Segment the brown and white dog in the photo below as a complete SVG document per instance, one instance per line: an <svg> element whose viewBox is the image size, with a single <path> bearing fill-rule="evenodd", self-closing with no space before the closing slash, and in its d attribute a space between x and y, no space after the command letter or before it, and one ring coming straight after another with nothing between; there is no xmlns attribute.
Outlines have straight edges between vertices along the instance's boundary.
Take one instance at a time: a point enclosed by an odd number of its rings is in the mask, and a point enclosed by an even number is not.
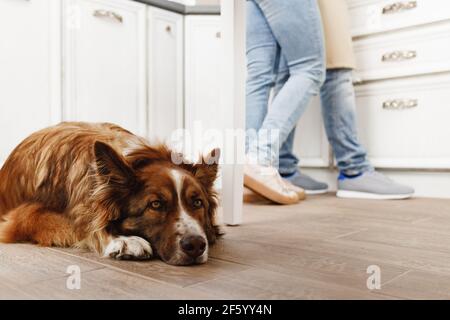
<svg viewBox="0 0 450 320"><path fill-rule="evenodd" d="M148 259L155 255L170 264L181 265L204 263L208 257L208 246L215 242L218 230L214 221L217 205L216 194L212 188L218 172L219 149L215 149L197 164L186 164L178 154L174 163L174 154L165 146L152 147L143 139L118 126L105 123L101 124L73 123L60 124L34 133L22 142L11 154L0 171L0 242L32 242L42 246L87 247L103 255L118 259Z"/></svg>

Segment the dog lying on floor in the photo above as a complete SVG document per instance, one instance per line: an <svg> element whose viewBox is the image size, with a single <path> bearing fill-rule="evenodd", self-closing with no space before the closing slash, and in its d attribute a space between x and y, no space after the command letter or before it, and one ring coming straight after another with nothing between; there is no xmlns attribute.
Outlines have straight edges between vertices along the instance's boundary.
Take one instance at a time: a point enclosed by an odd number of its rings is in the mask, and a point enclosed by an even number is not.
<svg viewBox="0 0 450 320"><path fill-rule="evenodd" d="M183 160L180 154L173 153L165 146L152 147L143 139L116 125L106 124L73 123L64 123L36 132L23 141L11 154L0 171L0 243L31 242L43 246L82 247L97 251L101 255L119 259L148 259L155 255L167 263L175 265L184 265L206 263L208 256L208 247L215 242L219 230L215 223L217 201L213 185L217 177L220 153L217 148L196 164L190 164Z"/></svg>

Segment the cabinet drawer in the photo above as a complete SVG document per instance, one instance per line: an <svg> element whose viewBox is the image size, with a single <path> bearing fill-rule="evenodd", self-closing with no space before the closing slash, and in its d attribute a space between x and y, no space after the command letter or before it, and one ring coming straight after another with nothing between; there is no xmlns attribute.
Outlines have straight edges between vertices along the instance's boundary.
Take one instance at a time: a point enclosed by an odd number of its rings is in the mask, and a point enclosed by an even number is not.
<svg viewBox="0 0 450 320"><path fill-rule="evenodd" d="M348 0L350 15L352 18L351 26L353 36L361 36L418 25L450 19L450 1L446 0L352 0Z"/></svg>
<svg viewBox="0 0 450 320"><path fill-rule="evenodd" d="M450 116L450 108L448 104L450 100L450 74L424 77L415 79L393 80L369 84L356 87L357 111L360 140L367 149L372 162L376 167L450 169L450 128L448 120Z"/></svg>
<svg viewBox="0 0 450 320"><path fill-rule="evenodd" d="M450 21L442 24L429 26L418 29L397 32L384 35L378 35L354 41L355 54L357 59L358 77L362 80L372 80L415 75L437 72L441 72L450 70Z"/></svg>

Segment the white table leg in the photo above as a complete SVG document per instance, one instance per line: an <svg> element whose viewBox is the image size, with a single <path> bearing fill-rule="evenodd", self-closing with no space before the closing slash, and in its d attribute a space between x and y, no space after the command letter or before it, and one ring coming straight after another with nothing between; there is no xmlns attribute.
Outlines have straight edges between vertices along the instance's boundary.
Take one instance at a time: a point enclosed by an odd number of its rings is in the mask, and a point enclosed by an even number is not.
<svg viewBox="0 0 450 320"><path fill-rule="evenodd" d="M246 31L245 12L246 1L242 0L221 0L222 33L224 53L223 60L223 90L222 103L221 107L228 110L224 128L243 131L245 128L245 79L246 75L245 36ZM239 138L237 144L232 146L225 144L223 154L226 158L230 153L234 155L235 163L227 163L226 159L222 168L222 199L224 224L233 225L238 225L242 223L243 195L243 166L242 159L237 158L237 155L243 153L245 146L242 140Z"/></svg>

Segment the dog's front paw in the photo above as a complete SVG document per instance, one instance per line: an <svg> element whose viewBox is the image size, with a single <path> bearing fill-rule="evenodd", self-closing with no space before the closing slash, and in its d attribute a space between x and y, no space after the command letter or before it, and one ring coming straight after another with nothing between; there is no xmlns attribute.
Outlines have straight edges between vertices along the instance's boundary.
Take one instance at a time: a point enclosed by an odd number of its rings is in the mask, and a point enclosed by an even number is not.
<svg viewBox="0 0 450 320"><path fill-rule="evenodd" d="M113 238L106 248L104 252L104 256L120 260L143 260L150 259L153 255L152 249L149 242L142 238L135 236L121 236L116 238Z"/></svg>

